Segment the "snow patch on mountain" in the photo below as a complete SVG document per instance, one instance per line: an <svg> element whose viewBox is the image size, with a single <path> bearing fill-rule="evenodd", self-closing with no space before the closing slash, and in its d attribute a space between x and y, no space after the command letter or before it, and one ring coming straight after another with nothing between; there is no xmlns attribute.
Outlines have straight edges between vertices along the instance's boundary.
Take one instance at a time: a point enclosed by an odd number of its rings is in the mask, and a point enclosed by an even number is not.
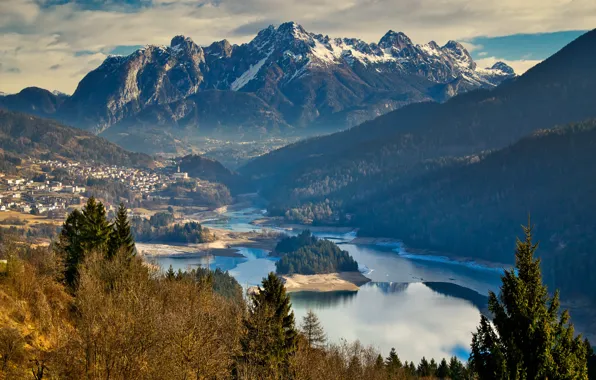
<svg viewBox="0 0 596 380"><path fill-rule="evenodd" d="M240 76L229 86L232 91L237 91L241 89L252 80L256 77L261 68L265 63L271 54L272 52L271 50L267 55L255 64L250 66L248 70L246 71Z"/></svg>

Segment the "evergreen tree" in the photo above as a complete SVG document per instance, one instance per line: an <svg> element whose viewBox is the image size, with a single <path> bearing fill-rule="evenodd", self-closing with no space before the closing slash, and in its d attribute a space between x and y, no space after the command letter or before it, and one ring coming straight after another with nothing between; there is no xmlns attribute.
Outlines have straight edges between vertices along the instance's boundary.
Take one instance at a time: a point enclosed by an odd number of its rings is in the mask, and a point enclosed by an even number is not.
<svg viewBox="0 0 596 380"><path fill-rule="evenodd" d="M481 323L473 337L470 363L480 379L506 378L511 379L587 379L587 353L586 346L579 336L574 338L574 328L569 322L569 312L559 313L559 297L558 290L551 298L541 279L540 260L534 257L537 247L532 241L532 228L529 223L524 229L525 241L517 240L515 256L516 260L515 269L506 270L502 278L501 290L498 297L491 291L489 295L489 309L494 316L494 327L485 317L481 317Z"/></svg>
<svg viewBox="0 0 596 380"><path fill-rule="evenodd" d="M386 358L385 363L387 370L390 374L396 374L402 366L402 364L396 352L395 347L390 350L389 356Z"/></svg>
<svg viewBox="0 0 596 380"><path fill-rule="evenodd" d="M375 367L377 370L381 370L384 368L385 364L382 356L379 354L375 362Z"/></svg>
<svg viewBox="0 0 596 380"><path fill-rule="evenodd" d="M454 356L450 359L449 366L449 378L453 380L464 380L466 377L466 370L464 366L461 362L461 361L457 359L458 358Z"/></svg>
<svg viewBox="0 0 596 380"><path fill-rule="evenodd" d="M430 376L435 376L438 366L434 358L431 358L431 360L429 364L430 374Z"/></svg>
<svg viewBox="0 0 596 380"><path fill-rule="evenodd" d="M420 362L416 371L419 377L427 377L432 376L430 363L428 361L425 357L423 357Z"/></svg>
<svg viewBox="0 0 596 380"><path fill-rule="evenodd" d="M272 271L262 282L262 286L250 296L249 312L245 324L247 334L241 339L242 355L242 360L248 368L258 367L273 377L288 378L290 360L297 348L297 332L295 328L294 314L291 310L290 298L286 293L283 283Z"/></svg>
<svg viewBox="0 0 596 380"><path fill-rule="evenodd" d="M84 221L84 216L80 211L75 210L67 216L62 228L57 245L58 250L61 254L64 261L64 281L71 289L75 289L78 279L79 264L84 260L84 251L82 245L82 239L81 232Z"/></svg>
<svg viewBox="0 0 596 380"><path fill-rule="evenodd" d="M127 257L133 257L136 252L134 239L132 235L131 228L128 218L127 209L123 203L120 203L113 226L113 230L110 237L108 247L108 258L114 257L121 249L126 256Z"/></svg>
<svg viewBox="0 0 596 380"><path fill-rule="evenodd" d="M315 313L310 309L303 318L301 329L302 332L306 338L310 348L319 348L325 345L326 340L326 336L323 327L322 327L318 318Z"/></svg>
<svg viewBox="0 0 596 380"><path fill-rule="evenodd" d="M449 367L445 358L443 358L438 367L436 372L436 376L441 379L445 379L449 377Z"/></svg>
<svg viewBox="0 0 596 380"><path fill-rule="evenodd" d="M417 373L417 369L413 361L412 360L409 364L408 368L408 372L410 375L411 376L415 376Z"/></svg>
<svg viewBox="0 0 596 380"><path fill-rule="evenodd" d="M170 265L168 270L165 274L165 278L170 281L172 281L176 279L176 274L173 269L172 265Z"/></svg>
<svg viewBox="0 0 596 380"><path fill-rule="evenodd" d="M90 197L87 203L83 209L84 222L82 226L81 232L83 247L86 251L98 250L102 252L107 252L108 244L112 230L112 227L107 220L105 207L101 202L97 202L94 197Z"/></svg>

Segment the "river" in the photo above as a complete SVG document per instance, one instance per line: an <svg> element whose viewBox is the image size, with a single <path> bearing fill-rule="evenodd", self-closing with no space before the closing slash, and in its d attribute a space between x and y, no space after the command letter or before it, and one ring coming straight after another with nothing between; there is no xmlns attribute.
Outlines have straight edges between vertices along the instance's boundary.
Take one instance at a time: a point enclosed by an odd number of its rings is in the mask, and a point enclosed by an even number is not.
<svg viewBox="0 0 596 380"><path fill-rule="evenodd" d="M386 356L391 347L395 347L401 359L418 362L423 356L439 359L455 355L467 361L472 334L479 322L481 311L485 306L487 293L498 289L502 270L449 261L439 257L411 255L400 245L357 245L349 243L354 237L354 233L342 234L322 231L314 234L333 240L357 260L364 274L373 281L355 292L310 293L306 292L291 294L294 313L298 324L309 309L313 310L320 319L330 341L339 342L342 338L349 341L360 340L363 344L376 346ZM155 260L164 268L185 269L198 265L227 270L245 287L259 284L262 278L275 269L275 258L270 258L266 250L251 248L240 248L240 253L246 257L160 257ZM262 210L252 208L225 213L226 220L210 221L204 225L238 231L259 230L249 222L262 216Z"/></svg>

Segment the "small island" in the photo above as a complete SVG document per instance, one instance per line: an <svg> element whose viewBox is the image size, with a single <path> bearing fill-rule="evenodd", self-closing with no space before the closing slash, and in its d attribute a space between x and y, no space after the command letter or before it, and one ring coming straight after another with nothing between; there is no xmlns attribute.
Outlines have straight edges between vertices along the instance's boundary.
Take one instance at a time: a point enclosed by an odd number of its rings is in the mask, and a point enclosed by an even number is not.
<svg viewBox="0 0 596 380"><path fill-rule="evenodd" d="M342 250L334 243L328 240L315 238L308 229L297 236L284 238L277 245L272 254L281 258L276 264L276 271L283 279L287 292L300 291L317 291L321 292L332 291L357 291L360 286L371 281L359 272L357 263L348 252Z"/></svg>

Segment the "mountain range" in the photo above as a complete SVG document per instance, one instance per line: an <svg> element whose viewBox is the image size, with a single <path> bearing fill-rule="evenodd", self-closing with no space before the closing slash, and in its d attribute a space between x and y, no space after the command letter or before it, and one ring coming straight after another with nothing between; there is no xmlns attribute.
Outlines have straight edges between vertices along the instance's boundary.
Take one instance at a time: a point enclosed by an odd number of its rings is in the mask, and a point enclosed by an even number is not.
<svg viewBox="0 0 596 380"><path fill-rule="evenodd" d="M344 129L414 102L431 101L444 101L457 94L480 88L492 88L516 75L510 67L500 61L490 68L479 68L464 47L458 42L450 41L441 47L433 41L423 45L414 44L405 34L389 31L375 44L352 38L336 38L308 32L297 23L289 22L261 30L253 40L241 45L234 45L225 40L203 47L199 46L188 37L175 36L169 46L149 45L126 56L110 56L97 68L83 78L71 96L57 95L43 89L29 88L17 94L0 97L0 107L54 118L71 125L97 133L129 149L151 152L172 151L189 139L208 136L224 136L236 139L251 138L267 135L314 134Z"/></svg>

